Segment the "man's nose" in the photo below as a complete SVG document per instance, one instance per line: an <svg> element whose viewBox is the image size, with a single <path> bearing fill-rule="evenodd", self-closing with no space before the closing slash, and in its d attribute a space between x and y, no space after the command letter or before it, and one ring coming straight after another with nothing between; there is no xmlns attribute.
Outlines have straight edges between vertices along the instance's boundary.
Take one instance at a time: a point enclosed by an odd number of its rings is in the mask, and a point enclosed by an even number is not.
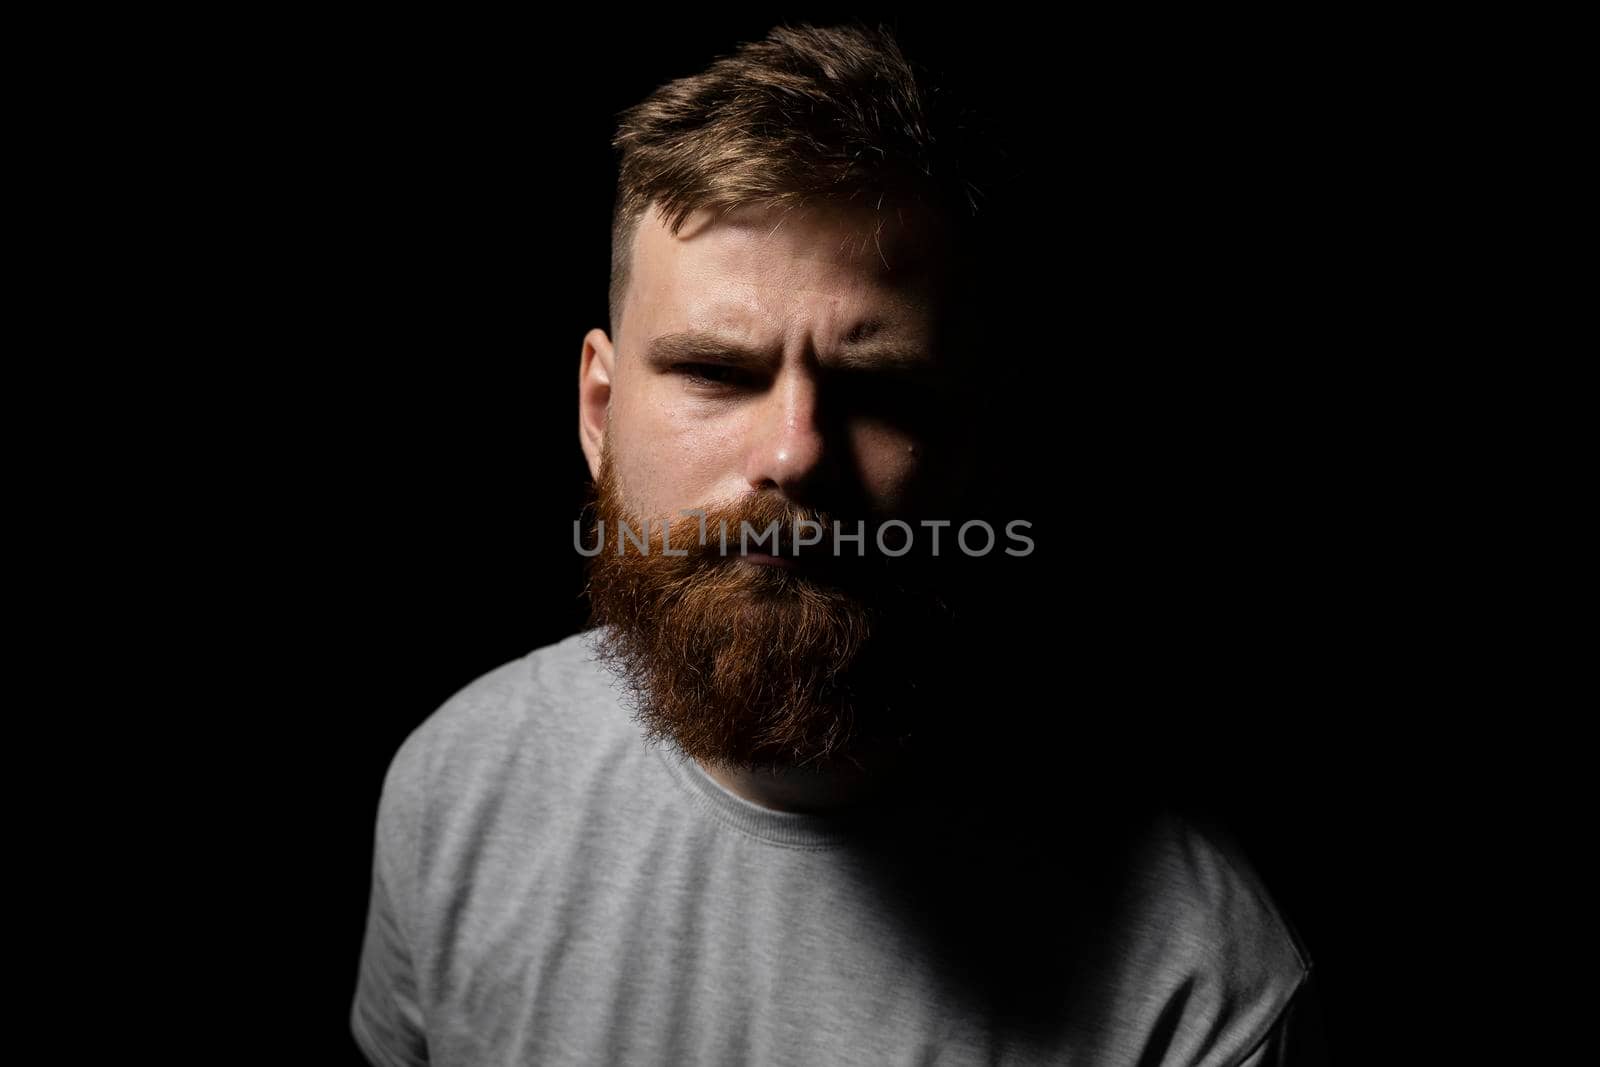
<svg viewBox="0 0 1600 1067"><path fill-rule="evenodd" d="M745 475L749 486L755 490L777 489L797 503L814 503L829 464L833 462L815 377L805 370L785 370L761 400L752 431Z"/></svg>

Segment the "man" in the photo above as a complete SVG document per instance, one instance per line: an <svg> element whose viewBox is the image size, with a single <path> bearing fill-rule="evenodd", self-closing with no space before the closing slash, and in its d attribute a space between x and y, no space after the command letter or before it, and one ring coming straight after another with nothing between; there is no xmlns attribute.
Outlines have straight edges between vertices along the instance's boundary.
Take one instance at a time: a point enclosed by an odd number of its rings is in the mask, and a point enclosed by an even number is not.
<svg viewBox="0 0 1600 1067"><path fill-rule="evenodd" d="M979 426L966 405L1005 371L1004 331L986 329L976 276L982 219L967 126L881 30L786 28L656 92L622 117L609 332L592 329L582 342L578 437L596 485L594 520L577 542L589 559L594 627L473 681L410 736L392 762L379 805L371 904L351 1028L373 1063L1286 1063L1309 973L1309 960L1255 877L1222 836L1119 797L1041 779L1011 754L1028 721L989 668L999 646L983 634L982 591L1030 548L1025 516L1000 528L972 517Z"/></svg>

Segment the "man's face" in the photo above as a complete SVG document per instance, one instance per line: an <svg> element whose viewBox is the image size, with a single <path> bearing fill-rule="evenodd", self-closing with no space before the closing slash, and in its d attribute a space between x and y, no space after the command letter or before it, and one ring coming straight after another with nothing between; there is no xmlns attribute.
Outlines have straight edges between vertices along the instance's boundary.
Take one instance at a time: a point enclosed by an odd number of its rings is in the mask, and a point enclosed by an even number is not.
<svg viewBox="0 0 1600 1067"><path fill-rule="evenodd" d="M949 518L965 477L964 420L951 417L959 391L941 333L939 248L932 237L896 222L875 230L870 213L834 210L780 215L755 209L716 221L693 216L677 238L652 214L641 221L635 242L630 285L616 345L598 329L586 337L580 376L580 435L597 487L604 547L591 561L590 598L609 654L634 684L644 725L704 762L756 766L852 759L870 745L897 744L929 713L924 674L947 630L943 601L922 554L903 559L876 554L873 531L882 519ZM773 520L783 528L782 558L739 552L740 521L761 532ZM865 522L868 561L839 553L831 538L835 520L849 533ZM792 537L801 519L820 522L830 536L794 560ZM649 520L649 549L619 548L618 524L625 520L635 532ZM707 511L709 548L694 548L697 524L682 511ZM675 520L672 546L687 556L662 552L661 520ZM719 551L718 517L727 520L730 553Z"/></svg>
<svg viewBox="0 0 1600 1067"><path fill-rule="evenodd" d="M757 491L776 491L795 503L853 517L931 514L951 504L965 476L964 420L951 417L957 390L939 332L940 253L935 238L892 218L883 226L868 210L777 213L753 208L716 220L698 213L675 238L652 210L639 221L634 245L630 283L615 347L597 330L585 342L582 438L592 474L598 476L602 449L609 451L620 496L635 513L652 518L674 517L680 509L726 504Z"/></svg>

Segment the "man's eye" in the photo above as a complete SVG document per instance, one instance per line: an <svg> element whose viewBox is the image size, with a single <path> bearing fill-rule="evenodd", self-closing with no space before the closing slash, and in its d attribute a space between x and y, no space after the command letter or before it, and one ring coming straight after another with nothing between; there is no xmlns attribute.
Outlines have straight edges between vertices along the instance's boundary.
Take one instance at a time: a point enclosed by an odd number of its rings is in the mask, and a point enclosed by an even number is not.
<svg viewBox="0 0 1600 1067"><path fill-rule="evenodd" d="M743 371L737 368L719 364L680 364L674 369L698 384L725 386L745 384L748 379Z"/></svg>

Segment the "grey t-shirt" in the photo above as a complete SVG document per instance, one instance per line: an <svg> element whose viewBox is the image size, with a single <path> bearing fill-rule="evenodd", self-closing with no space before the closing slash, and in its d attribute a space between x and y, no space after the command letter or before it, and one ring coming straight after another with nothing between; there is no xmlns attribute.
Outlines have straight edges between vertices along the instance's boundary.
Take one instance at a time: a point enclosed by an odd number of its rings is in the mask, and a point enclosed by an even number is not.
<svg viewBox="0 0 1600 1067"><path fill-rule="evenodd" d="M668 1064L1279 1064L1291 1009L1310 972L1305 954L1249 868L1225 839L1172 815L1138 822L1136 833L1097 837L1081 823L993 806L958 779L862 818L780 813L743 801L669 746L647 745L627 709L625 686L595 659L592 631L530 653L479 678L448 701L406 739L390 765L379 803L370 905L351 1023L356 1041L375 1065Z"/></svg>

